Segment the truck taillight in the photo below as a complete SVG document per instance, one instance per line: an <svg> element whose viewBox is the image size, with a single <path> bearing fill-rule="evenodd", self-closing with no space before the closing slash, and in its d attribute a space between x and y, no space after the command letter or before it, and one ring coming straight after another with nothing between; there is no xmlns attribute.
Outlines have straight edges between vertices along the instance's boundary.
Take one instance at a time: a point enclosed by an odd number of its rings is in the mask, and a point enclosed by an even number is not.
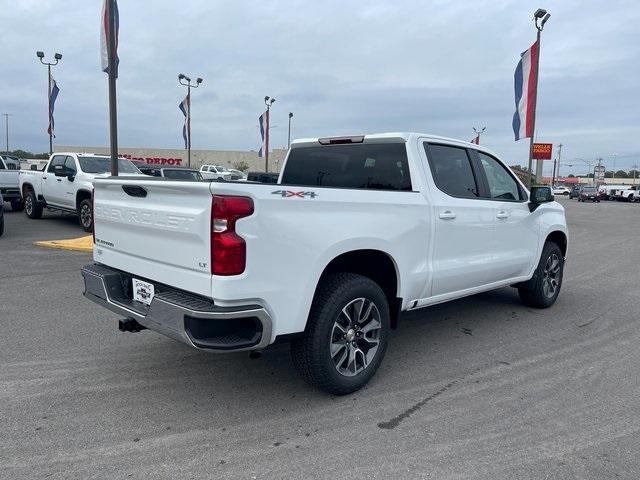
<svg viewBox="0 0 640 480"><path fill-rule="evenodd" d="M253 201L250 197L213 195L212 202L211 225L211 274L229 276L243 273L246 265L246 244L243 238L237 235L235 229L237 220L250 215L255 211Z"/></svg>

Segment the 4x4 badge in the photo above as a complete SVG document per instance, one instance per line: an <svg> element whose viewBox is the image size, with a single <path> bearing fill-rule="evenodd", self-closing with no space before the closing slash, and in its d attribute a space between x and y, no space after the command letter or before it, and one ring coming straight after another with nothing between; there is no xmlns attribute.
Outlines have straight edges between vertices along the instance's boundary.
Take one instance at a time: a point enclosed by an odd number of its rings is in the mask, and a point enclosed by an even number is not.
<svg viewBox="0 0 640 480"><path fill-rule="evenodd" d="M283 198L287 198L296 197L303 198L307 197L311 198L315 198L319 195L312 191L297 191L281 190L277 190L272 192L272 194L282 196Z"/></svg>

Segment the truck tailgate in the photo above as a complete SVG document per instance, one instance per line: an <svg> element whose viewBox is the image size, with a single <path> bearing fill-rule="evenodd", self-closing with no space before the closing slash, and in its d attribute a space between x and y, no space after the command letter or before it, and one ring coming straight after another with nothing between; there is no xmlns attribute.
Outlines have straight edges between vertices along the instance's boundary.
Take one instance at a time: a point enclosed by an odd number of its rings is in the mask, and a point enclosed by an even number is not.
<svg viewBox="0 0 640 480"><path fill-rule="evenodd" d="M121 179L95 180L94 200L95 240L94 259L98 262L133 274L141 278L174 286L207 296L211 296L210 250L212 197L209 182L185 182L125 177Z"/></svg>

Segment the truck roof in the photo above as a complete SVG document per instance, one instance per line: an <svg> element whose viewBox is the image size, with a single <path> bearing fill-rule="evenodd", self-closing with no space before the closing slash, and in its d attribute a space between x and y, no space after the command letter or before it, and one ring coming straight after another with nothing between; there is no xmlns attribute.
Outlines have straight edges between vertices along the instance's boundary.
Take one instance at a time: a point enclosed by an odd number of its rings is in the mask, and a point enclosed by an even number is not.
<svg viewBox="0 0 640 480"><path fill-rule="evenodd" d="M337 140L337 143L407 143L419 139L425 139L429 141L445 143L462 147L476 149L494 156L498 156L495 152L485 147L470 142L443 136L416 132L387 132L381 133L352 135L328 137L308 138L293 140L291 144L291 148L308 147L322 145L328 145L330 141ZM353 138L355 141L347 141ZM342 142L341 139L347 140Z"/></svg>
<svg viewBox="0 0 640 480"><path fill-rule="evenodd" d="M293 140L291 144L291 148L315 146L319 144L327 144L326 141L344 139L357 139L357 141L337 142L338 143L367 143L390 142L400 142L405 143L418 138L424 138L428 140L460 145L461 146L474 148L489 152L491 151L472 143L465 141L448 137L416 132L387 132L385 133L363 134L328 137L310 138L305 138Z"/></svg>

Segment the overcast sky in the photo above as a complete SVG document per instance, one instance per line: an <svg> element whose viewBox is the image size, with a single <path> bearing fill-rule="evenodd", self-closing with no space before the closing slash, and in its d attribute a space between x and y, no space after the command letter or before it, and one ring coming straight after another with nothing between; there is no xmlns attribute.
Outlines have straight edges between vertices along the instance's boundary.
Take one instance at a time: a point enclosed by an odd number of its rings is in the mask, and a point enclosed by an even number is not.
<svg viewBox="0 0 640 480"><path fill-rule="evenodd" d="M513 72L521 53L536 39L531 14L539 6L553 14L543 32L537 124L537 140L564 144L563 156L578 174L588 170L576 157L591 159L602 156L609 170L617 153L616 168L640 164L640 2L631 1L547 1L543 3L518 0L466 1L295 1L220 1L216 0L148 1L120 0L120 76L118 82L119 136L120 146L182 148L182 116L177 106L186 92L177 84L177 73L204 77L204 84L192 94L192 145L194 149L246 150L259 148L258 120L265 94L278 98L272 110L272 147L286 146L288 112L293 111L293 138L392 131L420 131L470 140L473 126L488 128L481 140L512 164L526 164L528 140L514 142L511 124L514 109ZM53 73L61 90L55 112L57 144L108 146L107 76L100 71L99 28L101 0L0 0L0 113L10 112L10 147L40 152L48 150L46 88L46 71L34 54L42 49L50 59L56 51L65 55Z"/></svg>

